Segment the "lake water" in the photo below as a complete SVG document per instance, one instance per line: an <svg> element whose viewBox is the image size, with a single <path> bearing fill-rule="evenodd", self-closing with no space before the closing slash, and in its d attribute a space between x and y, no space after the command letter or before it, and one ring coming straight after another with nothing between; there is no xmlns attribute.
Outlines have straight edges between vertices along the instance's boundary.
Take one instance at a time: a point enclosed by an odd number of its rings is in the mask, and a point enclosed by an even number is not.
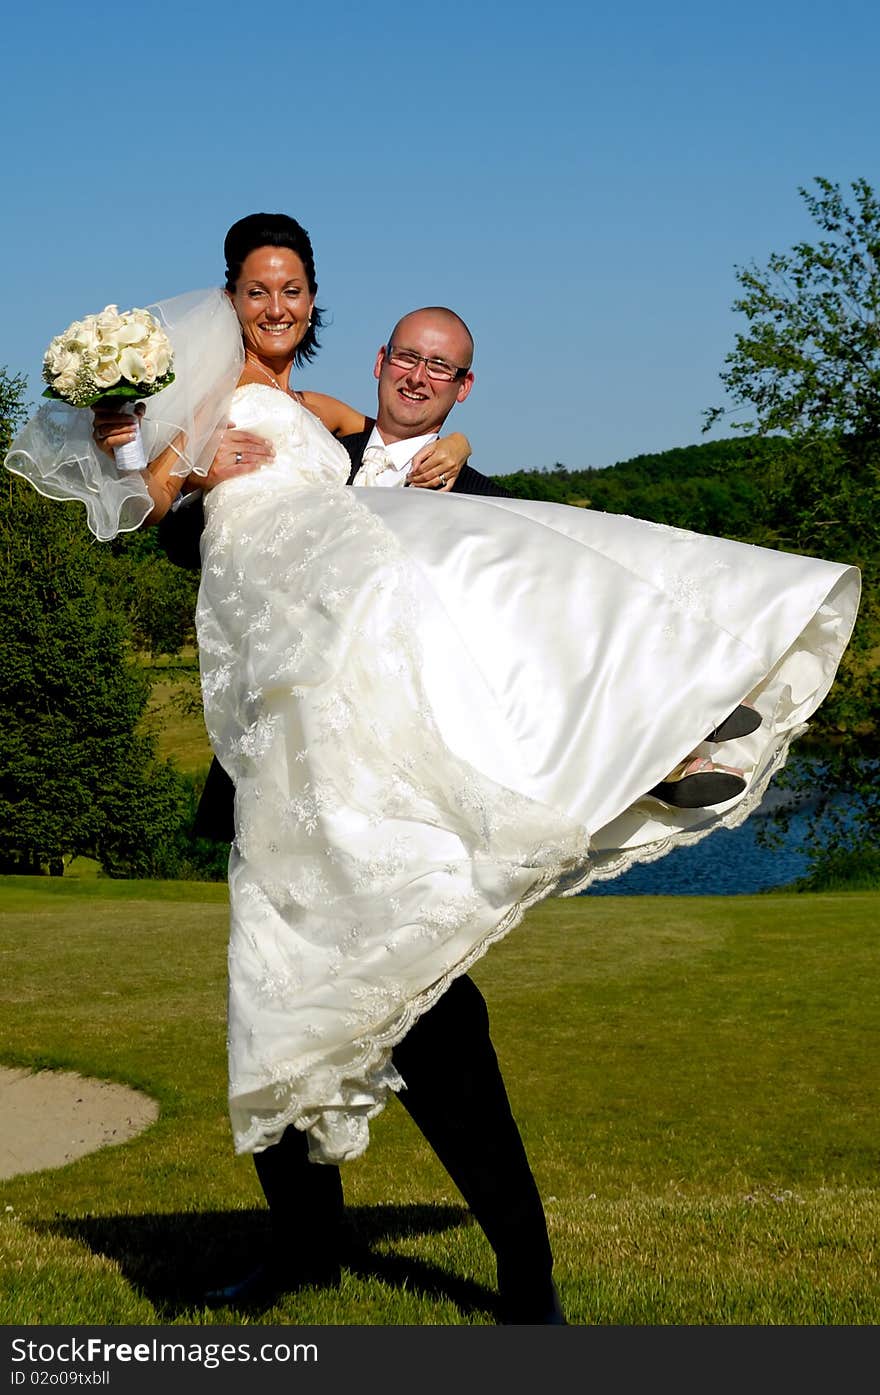
<svg viewBox="0 0 880 1395"><path fill-rule="evenodd" d="M796 880L806 872L808 859L798 849L810 817L806 808L791 815L782 847L770 848L760 846L757 835L770 810L783 796L771 789L759 809L737 828L718 830L696 845L677 849L656 862L636 866L618 878L593 884L583 895L676 895L749 894L785 885Z"/></svg>

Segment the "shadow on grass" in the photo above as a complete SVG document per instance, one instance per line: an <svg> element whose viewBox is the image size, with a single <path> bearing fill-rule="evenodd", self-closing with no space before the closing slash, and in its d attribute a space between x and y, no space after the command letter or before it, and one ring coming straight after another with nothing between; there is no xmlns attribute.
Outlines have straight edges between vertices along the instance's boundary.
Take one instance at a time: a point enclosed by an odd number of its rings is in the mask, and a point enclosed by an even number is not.
<svg viewBox="0 0 880 1395"><path fill-rule="evenodd" d="M73 1240L116 1264L129 1284L151 1302L159 1318L171 1320L205 1304L206 1291L240 1280L260 1264L270 1238L266 1211L181 1212L56 1219L33 1228ZM472 1221L464 1207L432 1205L349 1207L342 1256L343 1266L359 1280L377 1279L386 1285L435 1300L452 1302L464 1313L495 1311L498 1301L493 1291L478 1283L454 1275L423 1259L378 1252L372 1247L422 1235L434 1235Z"/></svg>

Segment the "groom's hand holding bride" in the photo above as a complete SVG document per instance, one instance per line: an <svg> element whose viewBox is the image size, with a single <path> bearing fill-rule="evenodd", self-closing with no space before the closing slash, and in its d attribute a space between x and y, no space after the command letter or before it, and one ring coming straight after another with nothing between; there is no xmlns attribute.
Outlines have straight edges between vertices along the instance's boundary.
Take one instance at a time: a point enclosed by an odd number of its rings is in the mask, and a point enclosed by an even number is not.
<svg viewBox="0 0 880 1395"><path fill-rule="evenodd" d="M436 492L448 492L452 490L457 477L471 454L470 441L461 433L451 433L422 447L413 457L407 477L409 487L428 488Z"/></svg>
<svg viewBox="0 0 880 1395"><path fill-rule="evenodd" d="M221 436L219 444L210 468L204 476L187 479L188 487L209 490L230 479L253 472L272 461L275 455L274 447L268 440L250 432L237 429L234 422L228 422Z"/></svg>

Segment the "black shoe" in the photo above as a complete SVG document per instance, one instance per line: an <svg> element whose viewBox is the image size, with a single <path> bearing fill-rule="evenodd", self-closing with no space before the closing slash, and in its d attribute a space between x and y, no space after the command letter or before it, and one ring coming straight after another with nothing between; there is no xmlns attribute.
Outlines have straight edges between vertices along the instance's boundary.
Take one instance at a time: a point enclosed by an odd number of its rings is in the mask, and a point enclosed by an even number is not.
<svg viewBox="0 0 880 1395"><path fill-rule="evenodd" d="M536 1291L527 1291L521 1286L501 1294L500 1311L500 1325L568 1325L562 1309L558 1291L552 1280L549 1285L541 1285Z"/></svg>
<svg viewBox="0 0 880 1395"><path fill-rule="evenodd" d="M707 807L724 803L743 793L746 788L746 783L742 776L731 768L716 765L707 759L696 757L682 763L675 773L677 777L660 782L647 792L648 796L655 798L673 807L691 809ZM694 773L683 773L690 770Z"/></svg>
<svg viewBox="0 0 880 1395"><path fill-rule="evenodd" d="M762 723L761 715L755 708L748 704L739 704L733 712L708 734L705 740L714 743L737 739L747 735L756 730Z"/></svg>
<svg viewBox="0 0 880 1395"><path fill-rule="evenodd" d="M265 1262L243 1278L223 1287L205 1291L202 1302L209 1307L270 1307L284 1294L305 1287L335 1287L340 1281L340 1265L337 1259L323 1258L307 1264Z"/></svg>

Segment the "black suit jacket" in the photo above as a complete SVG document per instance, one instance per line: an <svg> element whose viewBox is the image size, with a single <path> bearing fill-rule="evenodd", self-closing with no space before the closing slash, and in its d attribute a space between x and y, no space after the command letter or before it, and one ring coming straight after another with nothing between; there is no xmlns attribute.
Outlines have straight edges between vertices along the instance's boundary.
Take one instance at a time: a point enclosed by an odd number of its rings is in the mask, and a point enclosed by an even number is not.
<svg viewBox="0 0 880 1395"><path fill-rule="evenodd" d="M212 761L200 800L193 827L194 836L229 842L234 839L234 785L215 757ZM159 542L173 563L193 569L200 568L200 541L205 522L203 503L201 495L177 510L168 513L159 525ZM465 464L450 491L487 496L515 497L487 477ZM363 453L372 431L372 423L363 431L339 439L352 461L347 484L351 484L362 462Z"/></svg>

